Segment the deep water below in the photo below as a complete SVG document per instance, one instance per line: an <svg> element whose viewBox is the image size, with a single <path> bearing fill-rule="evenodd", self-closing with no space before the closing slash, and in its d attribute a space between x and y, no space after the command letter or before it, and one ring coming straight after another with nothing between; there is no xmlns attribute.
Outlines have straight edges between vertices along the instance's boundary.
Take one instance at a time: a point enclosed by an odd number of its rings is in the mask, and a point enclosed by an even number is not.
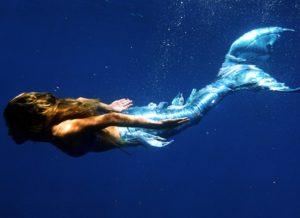
<svg viewBox="0 0 300 218"><path fill-rule="evenodd" d="M0 118L1 149L0 156L0 216L4 218L64 217L81 218L140 218L161 217L184 218L193 217L219 218L300 217L300 146L299 142L300 104L300 94L242 91L227 97L206 115L200 124L189 129L174 138L175 142L162 149L138 147L127 149L132 155L127 155L117 150L87 155L81 158L69 157L49 144L29 142L23 145L17 145L8 137L4 119ZM11 98L23 91L50 91L61 97L93 97L108 102L124 97L133 99L136 105L144 105L150 102L170 101L180 90L186 97L193 88L200 88L213 81L231 43L242 34L254 28L270 26L279 26L296 29L295 33L285 33L275 47L275 51L266 67L268 73L294 87L300 84L300 25L300 0L262 0L189 0L143 1L99 0L29 1L12 0L0 3L0 69L2 80L0 105L2 110Z"/></svg>

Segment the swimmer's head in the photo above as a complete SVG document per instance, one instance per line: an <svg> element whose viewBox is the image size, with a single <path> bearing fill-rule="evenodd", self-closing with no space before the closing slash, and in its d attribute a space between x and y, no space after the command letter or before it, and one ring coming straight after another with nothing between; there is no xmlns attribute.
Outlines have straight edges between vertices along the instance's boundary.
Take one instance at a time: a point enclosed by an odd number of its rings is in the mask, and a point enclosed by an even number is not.
<svg viewBox="0 0 300 218"><path fill-rule="evenodd" d="M22 144L28 140L39 141L47 141L51 135L51 130L53 126L65 120L71 119L82 118L92 116L97 114L97 109L99 101L95 99L87 101L84 103L76 99L69 98L63 99L58 98L50 93L29 92L27 93L22 93L11 100L6 107L3 114L9 129L9 134L17 144Z"/></svg>
<svg viewBox="0 0 300 218"><path fill-rule="evenodd" d="M37 138L37 136L41 136L41 133L45 132L49 123L49 115L53 113L57 104L57 98L50 93L28 92L30 93L23 93L17 96L10 101L6 107L3 114L9 129L9 134L14 140L17 144L21 144L27 141L27 140Z"/></svg>

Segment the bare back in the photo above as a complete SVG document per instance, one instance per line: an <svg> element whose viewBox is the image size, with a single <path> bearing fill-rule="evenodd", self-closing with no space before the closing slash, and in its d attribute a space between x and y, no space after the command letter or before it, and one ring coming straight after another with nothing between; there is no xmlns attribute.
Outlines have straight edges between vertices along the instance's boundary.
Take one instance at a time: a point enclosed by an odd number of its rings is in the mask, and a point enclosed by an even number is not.
<svg viewBox="0 0 300 218"><path fill-rule="evenodd" d="M114 126L111 126L106 128L102 129L86 131L79 134L76 134L64 137L53 137L52 143L54 145L65 153L71 156L78 157L90 152L101 152L113 149L118 148L123 145L122 141L120 139L118 128Z"/></svg>

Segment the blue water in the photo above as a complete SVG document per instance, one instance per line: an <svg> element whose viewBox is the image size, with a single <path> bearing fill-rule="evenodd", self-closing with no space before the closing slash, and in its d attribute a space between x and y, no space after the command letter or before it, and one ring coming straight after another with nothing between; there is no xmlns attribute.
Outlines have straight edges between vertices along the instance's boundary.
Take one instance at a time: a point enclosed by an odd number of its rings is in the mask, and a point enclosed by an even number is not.
<svg viewBox="0 0 300 218"><path fill-rule="evenodd" d="M154 218L169 217L192 218L196 217L215 218L265 218L300 217L300 137L299 133L300 113L300 94L242 91L227 97L204 117L200 124L174 137L175 142L162 149L140 147L128 150L132 155L127 155L117 150L100 153L89 154L81 158L69 157L49 144L29 142L23 145L17 145L8 137L4 119L0 119L1 148L0 169L0 217L7 218L58 218L62 217L83 218ZM277 79L295 87L300 84L300 0L262 0L181 0L148 1L134 0L67 0L61 1L11 0L0 3L0 69L2 79L0 104L2 109L11 98L23 91L50 91L61 97L95 97L107 102L124 97L132 98L136 105L144 105L151 101L158 102L164 100L170 101L180 90L187 96L192 88L200 88L213 81L231 43L242 34L254 28L269 26L279 26L296 29L296 33L286 33L275 47L275 52L266 67L268 72Z"/></svg>

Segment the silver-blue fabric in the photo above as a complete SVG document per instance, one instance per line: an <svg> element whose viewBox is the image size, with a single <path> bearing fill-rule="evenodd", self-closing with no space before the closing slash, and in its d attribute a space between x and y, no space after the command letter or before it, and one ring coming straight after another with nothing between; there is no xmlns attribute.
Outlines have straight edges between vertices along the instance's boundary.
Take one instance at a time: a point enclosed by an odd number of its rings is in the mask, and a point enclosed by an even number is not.
<svg viewBox="0 0 300 218"><path fill-rule="evenodd" d="M162 102L158 104L151 103L147 106L139 107L134 107L127 109L124 113L133 115L142 116L149 119L156 120L161 120L175 118L189 118L189 122L172 129L157 130L149 129L126 127L119 127L121 138L124 142L131 143L135 142L157 147L162 147L167 145L174 140L168 141L165 139L174 135L188 127L199 122L205 113L228 94L241 89L267 89L272 91L291 92L295 92L300 90L300 88L292 89L284 84L277 81L263 70L260 66L268 59L271 52L272 52L274 43L280 38L280 34L287 31L294 31L291 29L287 29L279 27L270 27L266 28L261 28L253 30L243 35L232 44L219 71L216 81L199 90L193 89L189 97L185 102L181 92L176 96L170 105L166 102Z"/></svg>

